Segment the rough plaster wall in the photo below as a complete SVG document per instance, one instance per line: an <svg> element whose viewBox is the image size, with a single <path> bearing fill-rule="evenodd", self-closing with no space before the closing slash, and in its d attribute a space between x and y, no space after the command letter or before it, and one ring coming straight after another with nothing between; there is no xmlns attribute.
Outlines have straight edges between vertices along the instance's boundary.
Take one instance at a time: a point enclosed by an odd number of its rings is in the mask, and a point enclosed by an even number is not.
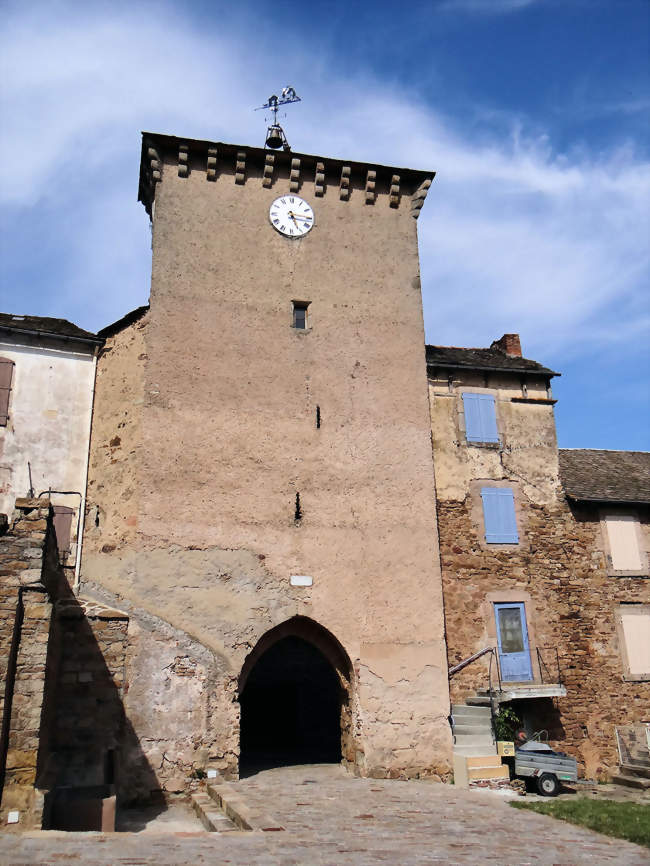
<svg viewBox="0 0 650 866"><path fill-rule="evenodd" d="M227 776L237 773L238 747L238 706L234 702L236 680L225 668L223 661L180 632L147 617L138 622L132 619L130 624L126 674L128 685L125 707L129 721L137 735L137 742L143 756L154 771L162 791L171 792L184 791L193 772L209 765ZM126 768L132 763L128 750L122 757ZM152 793L129 791L130 795Z"/></svg>
<svg viewBox="0 0 650 866"><path fill-rule="evenodd" d="M133 544L137 534L136 530L142 492L139 470L142 446L142 417L145 346L144 337L147 315L107 340L97 361L96 390L90 446L84 553L94 554L103 546L109 551L121 545Z"/></svg>
<svg viewBox="0 0 650 866"><path fill-rule="evenodd" d="M375 206L365 206L363 191L353 190L350 202L340 202L335 189L316 204L317 224L308 237L295 243L282 238L268 225L268 204L288 187L284 180L268 191L252 176L242 188L226 173L211 185L198 170L182 181L169 165L157 189L151 309L144 331L114 338L122 349L99 360L83 578L171 624L223 657L231 675L237 675L247 653L269 628L298 613L311 617L337 636L352 660L364 665L363 645L384 642L398 655L405 651L404 686L394 689L369 676L364 692L369 703L394 700L390 722L367 712L355 721L360 751L371 747L384 763L377 773L423 763L393 745L439 726L429 772L449 770L450 744L443 630L415 223L406 207L394 211L380 195ZM291 326L291 299L310 300L310 332L298 333ZM110 425L126 403L141 413L125 436ZM291 574L312 575L313 588L290 588ZM295 492L300 492L304 515L299 527L294 522ZM136 478L142 500L121 499ZM425 708L417 692L423 683L434 689ZM139 407L141 361L144 365L144 404ZM323 425L316 430L315 405L321 406ZM100 527L92 520L94 504L100 505ZM120 456L109 441L120 435Z"/></svg>
<svg viewBox="0 0 650 866"><path fill-rule="evenodd" d="M512 398L521 398L522 394L519 382L489 373L487 388L483 377L464 374L463 380L455 380L453 392L449 392L446 383L429 382L437 496L442 500L463 500L469 491L473 479L514 480L518 482L525 497L534 504L549 504L555 501L559 490L557 446L553 408L550 404L513 403ZM494 394L501 448L468 444L465 435L462 394L465 390L476 393ZM532 383L528 388L529 398L546 398L546 387Z"/></svg>
<svg viewBox="0 0 650 866"><path fill-rule="evenodd" d="M407 778L431 776L440 780L446 780L450 773L445 757L448 727L448 709L441 710L431 700L431 695L441 694L448 688L446 672L442 673L432 662L435 657L436 646L389 643L365 645L362 649L363 662L359 667L359 700L364 721L370 726L377 724L393 732L391 737L370 739L364 759L371 775L377 777ZM414 724L409 726L402 724L403 706L409 706L413 715Z"/></svg>
<svg viewBox="0 0 650 866"><path fill-rule="evenodd" d="M23 338L24 346L8 340L0 341L0 355L15 361L7 427L0 427L0 512L11 514L16 497L28 496L30 483L27 463L31 463L32 480L36 495L48 489L81 492L84 485L93 390L94 369L92 352L63 350L59 342ZM79 499L60 498L60 504L76 507Z"/></svg>

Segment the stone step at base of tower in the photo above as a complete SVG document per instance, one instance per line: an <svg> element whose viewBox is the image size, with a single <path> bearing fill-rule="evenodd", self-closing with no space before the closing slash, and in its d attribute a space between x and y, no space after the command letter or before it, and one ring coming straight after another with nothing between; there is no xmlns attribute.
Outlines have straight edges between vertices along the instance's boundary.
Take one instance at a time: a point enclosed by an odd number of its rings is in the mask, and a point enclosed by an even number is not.
<svg viewBox="0 0 650 866"><path fill-rule="evenodd" d="M191 795L191 804L194 811L205 828L210 832L216 832L220 833L237 831L239 829L219 808L215 801L207 794L203 792L197 792Z"/></svg>

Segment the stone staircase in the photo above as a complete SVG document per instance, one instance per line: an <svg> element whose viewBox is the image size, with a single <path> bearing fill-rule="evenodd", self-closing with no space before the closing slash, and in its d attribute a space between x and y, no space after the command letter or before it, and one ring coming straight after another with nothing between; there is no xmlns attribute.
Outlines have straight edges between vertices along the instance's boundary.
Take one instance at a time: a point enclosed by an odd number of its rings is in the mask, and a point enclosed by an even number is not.
<svg viewBox="0 0 650 866"><path fill-rule="evenodd" d="M277 822L264 811L251 808L245 801L235 782L220 781L212 783L208 781L204 788L191 795L191 802L194 810L206 829L211 832L229 832L259 830L266 832L285 830Z"/></svg>
<svg viewBox="0 0 650 866"><path fill-rule="evenodd" d="M205 828L210 832L230 832L240 829L224 812L216 800L206 791L201 790L191 795L191 804L194 811ZM207 786L209 791L211 786Z"/></svg>
<svg viewBox="0 0 650 866"><path fill-rule="evenodd" d="M509 785L509 771L497 754L497 750L492 730L491 713L490 706L482 703L473 704L476 699L470 698L466 704L452 705L452 731L454 739L454 776L455 784L460 787L505 787Z"/></svg>

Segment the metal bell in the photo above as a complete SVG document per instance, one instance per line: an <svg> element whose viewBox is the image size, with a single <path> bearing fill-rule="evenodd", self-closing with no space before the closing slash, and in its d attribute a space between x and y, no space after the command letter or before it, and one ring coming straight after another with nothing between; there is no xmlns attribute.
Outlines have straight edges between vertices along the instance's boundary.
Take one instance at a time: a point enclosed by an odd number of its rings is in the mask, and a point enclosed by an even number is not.
<svg viewBox="0 0 650 866"><path fill-rule="evenodd" d="M267 133L266 144L267 147L273 149L278 149L283 146L284 138L282 130L279 125L271 125L268 129Z"/></svg>

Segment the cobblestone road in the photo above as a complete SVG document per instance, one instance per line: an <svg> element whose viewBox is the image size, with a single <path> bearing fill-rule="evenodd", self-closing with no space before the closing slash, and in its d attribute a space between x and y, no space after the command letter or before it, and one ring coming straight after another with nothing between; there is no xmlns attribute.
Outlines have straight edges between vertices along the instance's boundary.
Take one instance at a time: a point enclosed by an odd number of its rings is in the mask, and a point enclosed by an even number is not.
<svg viewBox="0 0 650 866"><path fill-rule="evenodd" d="M5 866L60 866L67 863L130 866L196 864L254 866L343 866L387 863L405 866L420 864L481 864L558 866L624 864L649 866L650 854L647 849L605 837L544 816L512 809L502 797L489 792L468 792L435 783L353 779L339 767L318 767L275 769L233 784L251 812L263 812L285 830L220 834L185 831L102 834L36 833L0 838L0 862Z"/></svg>

